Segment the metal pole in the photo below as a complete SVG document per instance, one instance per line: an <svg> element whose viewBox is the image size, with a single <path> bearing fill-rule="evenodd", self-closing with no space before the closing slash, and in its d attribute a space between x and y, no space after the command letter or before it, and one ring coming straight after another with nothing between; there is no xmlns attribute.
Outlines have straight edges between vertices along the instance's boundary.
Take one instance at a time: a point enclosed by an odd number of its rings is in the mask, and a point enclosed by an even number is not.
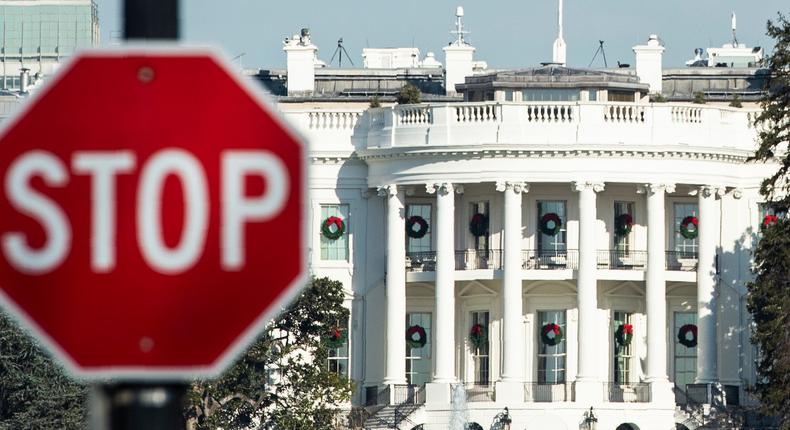
<svg viewBox="0 0 790 430"><path fill-rule="evenodd" d="M138 39L177 40L179 36L178 0L124 0L124 40Z"/></svg>
<svg viewBox="0 0 790 430"><path fill-rule="evenodd" d="M92 394L92 410L91 425L96 430L182 430L186 428L186 421L184 415L186 396L189 386L185 383L130 382L126 383L96 385ZM177 40L179 36L178 0L124 0L124 40Z"/></svg>
<svg viewBox="0 0 790 430"><path fill-rule="evenodd" d="M182 430L186 428L186 422L184 416L185 396L189 387L185 384L172 383L168 384L122 383L97 386L93 394L92 427L97 430Z"/></svg>

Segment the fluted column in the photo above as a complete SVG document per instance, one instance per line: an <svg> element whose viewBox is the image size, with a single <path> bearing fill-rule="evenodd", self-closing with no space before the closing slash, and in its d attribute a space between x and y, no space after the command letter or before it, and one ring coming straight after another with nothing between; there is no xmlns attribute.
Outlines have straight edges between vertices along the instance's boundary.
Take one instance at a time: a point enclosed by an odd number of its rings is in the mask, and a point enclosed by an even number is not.
<svg viewBox="0 0 790 430"><path fill-rule="evenodd" d="M406 384L405 359L406 355L405 336L406 306L405 283L405 223L404 190L394 185L378 187L378 195L386 198L386 219L387 223L386 234L387 252L386 261L387 265L386 272L386 366L383 384Z"/></svg>
<svg viewBox="0 0 790 430"><path fill-rule="evenodd" d="M599 347L596 343L596 320L595 315L597 307L597 257L596 224L597 217L596 198L596 193L604 190L604 184L597 182L573 182L573 189L579 193L579 248L578 293L578 364L577 381L584 382L588 381L595 382L599 380L596 359Z"/></svg>
<svg viewBox="0 0 790 430"><path fill-rule="evenodd" d="M646 184L644 190L647 200L647 258L646 281L647 349L646 380L651 383L668 383L667 370L667 339L666 332L667 322L665 274L666 266L666 239L665 194L673 192L675 188L674 184L657 184Z"/></svg>
<svg viewBox="0 0 790 430"><path fill-rule="evenodd" d="M715 203L717 195L723 194L723 190L709 186L702 186L698 193L698 247L697 292L698 341L697 352L697 383L711 383L717 381L716 336L716 303L715 298L716 270L715 263L718 216Z"/></svg>
<svg viewBox="0 0 790 430"><path fill-rule="evenodd" d="M436 275L435 298L436 306L434 330L435 353L434 360L434 372L433 383L450 383L456 381L454 364L455 340L454 334L455 318L455 290L454 273L455 269L454 246L454 186L449 183L434 183L426 185L426 189L429 194L436 194L437 219L434 223L436 236Z"/></svg>
<svg viewBox="0 0 790 430"><path fill-rule="evenodd" d="M503 364L501 381L506 382L524 382L524 342L522 320L523 316L522 301L522 275L522 193L529 192L529 186L522 182L497 182L496 187L497 191L504 192L504 265L502 304L503 308Z"/></svg>

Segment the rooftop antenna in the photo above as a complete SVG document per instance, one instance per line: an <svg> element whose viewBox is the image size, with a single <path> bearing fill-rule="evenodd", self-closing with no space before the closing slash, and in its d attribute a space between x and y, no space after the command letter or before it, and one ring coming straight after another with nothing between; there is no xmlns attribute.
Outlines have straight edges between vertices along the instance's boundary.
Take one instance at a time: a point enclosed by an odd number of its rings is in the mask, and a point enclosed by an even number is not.
<svg viewBox="0 0 790 430"><path fill-rule="evenodd" d="M599 46L594 55L591 61L588 66L588 68L590 68L597 57L598 54L601 53L603 58L605 68L608 68L608 64L606 59L604 46L604 42L603 40L599 40Z"/></svg>
<svg viewBox="0 0 790 430"><path fill-rule="evenodd" d="M552 62L564 66L566 65L566 46L565 42L563 38L563 0L559 0L558 7L558 36L554 43L553 48L553 58Z"/></svg>
<svg viewBox="0 0 790 430"><path fill-rule="evenodd" d="M738 47L738 42L736 34L736 15L734 11L733 11L731 15L731 26L733 38L733 47Z"/></svg>
<svg viewBox="0 0 790 430"><path fill-rule="evenodd" d="M463 24L462 19L464 15L464 10L462 6L458 6L456 10L456 29L450 33L456 35L456 40L453 44L460 46L466 45L465 35L470 33L467 31L463 30Z"/></svg>
<svg viewBox="0 0 790 430"><path fill-rule="evenodd" d="M346 50L343 45L343 39L342 37L337 40L337 47L332 56L330 60L330 64L332 63L336 55L338 55L339 61L338 65L342 68L342 62L343 54L344 52L349 62L354 66L353 60L351 60L350 56Z"/></svg>

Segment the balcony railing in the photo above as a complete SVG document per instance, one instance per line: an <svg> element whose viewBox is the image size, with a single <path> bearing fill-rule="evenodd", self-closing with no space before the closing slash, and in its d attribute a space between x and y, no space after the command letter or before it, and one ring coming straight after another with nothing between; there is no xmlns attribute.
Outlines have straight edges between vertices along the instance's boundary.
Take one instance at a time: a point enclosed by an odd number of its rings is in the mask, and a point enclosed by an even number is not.
<svg viewBox="0 0 790 430"><path fill-rule="evenodd" d="M455 251L455 270L462 270L502 269L502 250L467 250L463 251Z"/></svg>
<svg viewBox="0 0 790 430"><path fill-rule="evenodd" d="M650 393L648 384L644 383L629 384L615 383L604 383L604 394L609 402L640 403L650 402Z"/></svg>
<svg viewBox="0 0 790 430"><path fill-rule="evenodd" d="M426 251L424 252L408 252L406 255L406 272L431 272L435 271L436 263L436 251Z"/></svg>
<svg viewBox="0 0 790 430"><path fill-rule="evenodd" d="M671 271L697 271L697 259L698 257L696 252L672 251L666 251L666 265L665 269Z"/></svg>
<svg viewBox="0 0 790 430"><path fill-rule="evenodd" d="M393 404L397 405L406 404L419 405L425 403L425 393L424 386L412 385L393 385Z"/></svg>
<svg viewBox="0 0 790 430"><path fill-rule="evenodd" d="M647 251L605 250L598 250L597 261L598 269L621 270L644 270L647 264Z"/></svg>
<svg viewBox="0 0 790 430"><path fill-rule="evenodd" d="M555 270L578 269L578 250L528 250L522 251L523 259L523 268L530 270Z"/></svg>
<svg viewBox="0 0 790 430"><path fill-rule="evenodd" d="M526 383L525 386L524 401L529 403L534 402L560 402L571 401L573 400L572 389L572 385L569 383L554 384L536 383Z"/></svg>
<svg viewBox="0 0 790 430"><path fill-rule="evenodd" d="M493 384L467 383L465 387L468 402L491 402L495 401L495 390Z"/></svg>
<svg viewBox="0 0 790 430"><path fill-rule="evenodd" d="M577 270L579 262L579 250L524 250L522 254L522 269L529 270ZM644 271L647 266L647 251L598 250L597 255L597 268L601 270L633 270ZM503 250L457 250L455 254L455 270L461 271L468 270L500 270L504 268ZM424 252L406 252L406 272L434 272L436 268L436 251L426 251ZM692 272L697 270L697 253L691 252L667 251L665 269L671 271L687 271Z"/></svg>

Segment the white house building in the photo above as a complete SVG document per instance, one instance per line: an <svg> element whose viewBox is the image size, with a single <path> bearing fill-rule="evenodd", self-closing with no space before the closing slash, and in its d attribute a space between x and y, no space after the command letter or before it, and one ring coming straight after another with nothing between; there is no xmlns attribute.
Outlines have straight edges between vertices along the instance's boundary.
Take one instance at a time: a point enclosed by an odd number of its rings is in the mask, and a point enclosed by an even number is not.
<svg viewBox="0 0 790 430"><path fill-rule="evenodd" d="M253 75L278 96L279 108L311 141L311 265L312 273L344 282L351 314L347 344L333 352L328 365L352 379L358 388L352 403L373 413L365 428L445 429L464 421L471 428L541 429L692 429L717 418L745 426L743 408L753 403L744 389L755 380L755 349L750 343L745 283L750 279L750 256L766 212L757 188L771 167L745 163L755 148L756 131L751 124L765 74L758 67L662 69L663 47L656 36L635 47L636 69L601 70L577 69L556 63L528 69L491 71L472 68L474 49L464 41L459 18L458 38L447 49L444 76L437 76L436 68L309 70L262 70ZM407 80L422 88L425 103L368 108L370 95L381 94L385 105ZM307 41L298 54L313 59L317 48ZM288 75L300 75L298 91L290 95ZM698 91L712 100L705 104L689 103ZM735 93L744 106L728 106ZM459 67L464 81L452 81Z"/></svg>

